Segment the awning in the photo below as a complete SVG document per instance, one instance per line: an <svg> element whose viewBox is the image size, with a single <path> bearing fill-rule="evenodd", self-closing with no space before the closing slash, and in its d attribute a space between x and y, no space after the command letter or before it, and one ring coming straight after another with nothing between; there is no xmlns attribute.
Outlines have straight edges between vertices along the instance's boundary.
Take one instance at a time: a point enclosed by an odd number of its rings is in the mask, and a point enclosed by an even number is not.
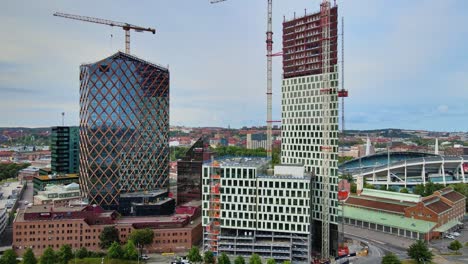
<svg viewBox="0 0 468 264"><path fill-rule="evenodd" d="M454 219L439 227L433 230L436 232L445 232L455 226L458 225L462 224L462 223L455 219Z"/></svg>

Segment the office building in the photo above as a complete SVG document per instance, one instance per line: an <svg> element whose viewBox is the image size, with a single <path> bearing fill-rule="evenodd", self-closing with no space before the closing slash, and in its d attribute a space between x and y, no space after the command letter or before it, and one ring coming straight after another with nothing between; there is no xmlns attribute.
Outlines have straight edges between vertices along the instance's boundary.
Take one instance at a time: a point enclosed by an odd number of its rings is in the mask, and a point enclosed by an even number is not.
<svg viewBox="0 0 468 264"><path fill-rule="evenodd" d="M47 185L44 191L39 191L37 195L34 196L34 205L47 205L49 204L55 207L65 206L71 203L76 202L81 200L80 189L78 183L71 183L67 185Z"/></svg>
<svg viewBox="0 0 468 264"><path fill-rule="evenodd" d="M177 252L187 252L193 244L198 244L201 239L201 203L197 202L182 205L176 209L176 213L170 216L146 217L119 217L115 211L107 211L96 205L80 206L65 206L56 208L51 205L36 205L20 210L16 216L13 225L13 242L12 247L18 255L22 256L27 248L31 248L36 255L41 255L48 246L55 250L59 250L62 245L69 244L74 251L84 246L91 251L101 251L99 245L100 241L99 237L104 227L113 226L119 231L120 240L125 243L133 230L138 229L149 228L153 230L155 234L153 244L144 247L150 253Z"/></svg>
<svg viewBox="0 0 468 264"><path fill-rule="evenodd" d="M79 169L79 127L57 126L51 128L51 165L52 173L59 174L63 174L78 173Z"/></svg>
<svg viewBox="0 0 468 264"><path fill-rule="evenodd" d="M87 196L90 204L98 204L107 209L118 209L120 194L127 193L149 191L168 188L169 164L169 147L168 143L169 123L169 73L168 69L121 52L117 52L113 55L97 62L80 66L80 183L83 194Z"/></svg>
<svg viewBox="0 0 468 264"><path fill-rule="evenodd" d="M46 190L46 186L51 185L67 185L73 183L79 183L79 177L77 174L73 174L57 175L52 174L50 175L43 175L35 176L33 179L33 185L34 195L37 195L40 191L44 191Z"/></svg>
<svg viewBox="0 0 468 264"><path fill-rule="evenodd" d="M311 224L310 216L311 178L309 174L304 172L304 166L275 166L274 175L267 175L268 162L267 158L233 158L214 161L203 166L203 212L202 216L204 231L204 250L210 250L217 254L225 253L229 255L249 257L254 253L258 254L263 258L273 258L278 262L289 261L310 263Z"/></svg>
<svg viewBox="0 0 468 264"><path fill-rule="evenodd" d="M330 67L327 71L329 87L325 87L324 68L322 58L326 57L323 52L321 14L320 12L309 14L289 20L283 21L283 69L282 92L282 111L281 160L282 164L302 164L312 176L312 190L311 215L312 219L313 247L313 252L321 252L322 230L322 198L324 167L325 162L323 149L326 148L331 158L329 164L328 177L330 194L329 213L329 254L336 256L338 247L338 227L337 187L338 121L338 97L336 92L338 88L337 45L337 19L338 13L337 6L333 6L330 10L330 37L329 42L328 63ZM328 124L325 123L323 104L325 90L331 92L330 99ZM324 130L326 125L329 130Z"/></svg>
<svg viewBox="0 0 468 264"><path fill-rule="evenodd" d="M202 137L197 140L185 154L185 155L182 159L177 161L177 204L183 204L195 200L201 200L202 198L201 190L202 168L203 162L208 161L213 154L209 149L209 143L207 139Z"/></svg>
<svg viewBox="0 0 468 264"><path fill-rule="evenodd" d="M246 148L249 149L253 149L262 148L266 150L267 148L267 135L265 134L252 134L250 133L246 135Z"/></svg>

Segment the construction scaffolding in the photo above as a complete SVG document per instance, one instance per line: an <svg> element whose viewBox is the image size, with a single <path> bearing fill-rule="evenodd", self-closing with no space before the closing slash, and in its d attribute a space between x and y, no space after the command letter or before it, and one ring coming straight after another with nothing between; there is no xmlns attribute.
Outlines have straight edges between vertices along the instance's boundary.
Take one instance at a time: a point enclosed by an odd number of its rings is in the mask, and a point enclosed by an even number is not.
<svg viewBox="0 0 468 264"><path fill-rule="evenodd" d="M218 243L219 237L221 230L221 225L220 221L221 215L220 213L221 209L220 200L221 176L216 169L216 162L212 162L213 165L210 171L209 183L210 181L209 188L209 209L208 213L209 219L209 224L210 225L206 226L205 239L208 243L208 245L205 244L205 250L211 250L215 256L218 255Z"/></svg>

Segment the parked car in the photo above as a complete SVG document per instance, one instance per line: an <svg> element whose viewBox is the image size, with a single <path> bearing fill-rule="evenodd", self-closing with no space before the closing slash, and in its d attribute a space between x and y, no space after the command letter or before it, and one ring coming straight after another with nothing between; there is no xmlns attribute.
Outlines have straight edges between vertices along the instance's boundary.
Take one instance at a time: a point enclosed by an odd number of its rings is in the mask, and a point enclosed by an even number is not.
<svg viewBox="0 0 468 264"><path fill-rule="evenodd" d="M148 260L150 257L146 255L142 255L141 258L143 260Z"/></svg>
<svg viewBox="0 0 468 264"><path fill-rule="evenodd" d="M454 240L455 238L453 235L449 234L445 235L445 238L448 238Z"/></svg>
<svg viewBox="0 0 468 264"><path fill-rule="evenodd" d="M449 234L455 237L459 237L460 235L461 234L457 232L453 232Z"/></svg>

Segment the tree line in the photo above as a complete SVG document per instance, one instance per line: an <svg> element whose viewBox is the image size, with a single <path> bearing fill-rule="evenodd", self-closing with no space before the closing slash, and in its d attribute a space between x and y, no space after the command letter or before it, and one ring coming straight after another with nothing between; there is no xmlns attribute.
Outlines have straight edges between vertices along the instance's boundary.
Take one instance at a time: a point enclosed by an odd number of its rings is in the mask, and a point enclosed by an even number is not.
<svg viewBox="0 0 468 264"><path fill-rule="evenodd" d="M241 256L237 256L234 260L234 262L232 262L227 254L223 253L217 257L217 261L212 251L206 251L202 256L200 252L198 247L193 246L190 250L187 256L188 260L194 263L215 264L215 263L220 264L247 264L246 260ZM252 254L248 261L248 264L263 264L261 257L257 254ZM282 263L277 263L274 259L268 259L266 264L281 264ZM282 264L287 264L291 264L291 261L284 261Z"/></svg>

